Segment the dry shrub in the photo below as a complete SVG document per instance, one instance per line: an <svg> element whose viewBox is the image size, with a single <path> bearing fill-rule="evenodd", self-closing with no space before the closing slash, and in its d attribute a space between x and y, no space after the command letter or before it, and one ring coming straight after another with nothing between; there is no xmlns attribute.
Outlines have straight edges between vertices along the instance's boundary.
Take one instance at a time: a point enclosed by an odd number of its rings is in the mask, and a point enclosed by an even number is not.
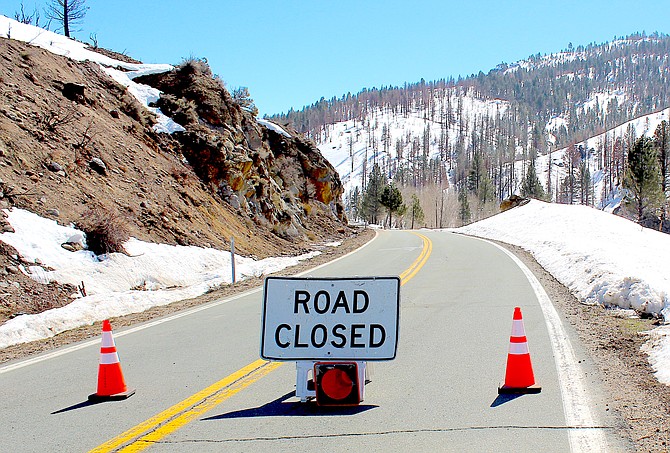
<svg viewBox="0 0 670 453"><path fill-rule="evenodd" d="M136 100L130 94L126 93L123 97L121 106L119 108L121 111L144 126L152 126L154 123L153 114L145 108Z"/></svg>
<svg viewBox="0 0 670 453"><path fill-rule="evenodd" d="M106 254L116 252L127 254L123 246L130 236L130 230L127 222L120 213L110 210L102 206L95 206L86 210L81 221L76 226L86 234L86 241L89 250L97 255Z"/></svg>
<svg viewBox="0 0 670 453"><path fill-rule="evenodd" d="M77 114L77 109L71 106L62 109L58 108L54 110L42 110L37 116L37 121L39 129L55 132L61 127L73 122L76 118Z"/></svg>
<svg viewBox="0 0 670 453"><path fill-rule="evenodd" d="M176 68L186 74L200 74L211 75L211 70L209 66L206 58L199 58L192 55L191 54L188 58L184 58L180 64Z"/></svg>
<svg viewBox="0 0 670 453"><path fill-rule="evenodd" d="M197 107L195 102L169 94L164 93L155 104L161 111L163 113L171 118L180 125L185 126L198 123Z"/></svg>

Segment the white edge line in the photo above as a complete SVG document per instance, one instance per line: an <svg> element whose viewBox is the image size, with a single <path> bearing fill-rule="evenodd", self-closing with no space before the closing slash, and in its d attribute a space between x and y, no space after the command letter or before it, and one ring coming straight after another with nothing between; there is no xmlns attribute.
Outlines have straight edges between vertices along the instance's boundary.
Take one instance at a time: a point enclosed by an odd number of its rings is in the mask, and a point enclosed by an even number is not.
<svg viewBox="0 0 670 453"><path fill-rule="evenodd" d="M489 243L502 251L515 262L524 273L535 293L543 313L551 341L567 425L582 428L591 428L597 426L590 408L590 399L584 383L583 374L569 339L556 309L539 281L529 268L514 254L500 245L485 239L468 236ZM571 429L568 433L572 452L578 453L585 452L608 452L608 446L602 429Z"/></svg>
<svg viewBox="0 0 670 453"><path fill-rule="evenodd" d="M242 298L261 291L264 287L261 286L251 289L239 294L203 305L140 325L113 333L115 338L127 335L171 321ZM96 338L40 355L11 364L0 367L0 374L6 373L27 366L51 359L95 345L100 343L100 339ZM302 276L321 268L336 262L360 251L374 241L378 237L378 233L375 229L375 237L360 247L344 255L303 272L296 274L296 276Z"/></svg>

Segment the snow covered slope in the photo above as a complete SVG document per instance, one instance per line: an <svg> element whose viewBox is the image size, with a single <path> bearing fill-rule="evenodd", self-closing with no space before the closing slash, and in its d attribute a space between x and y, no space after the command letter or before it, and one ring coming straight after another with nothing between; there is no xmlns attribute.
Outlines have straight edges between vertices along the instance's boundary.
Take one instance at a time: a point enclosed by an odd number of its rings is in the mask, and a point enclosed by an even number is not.
<svg viewBox="0 0 670 453"><path fill-rule="evenodd" d="M462 139L466 147L470 139L468 135L460 132L462 122L471 123L483 117L495 118L507 109L508 103L500 100L484 101L463 92L458 88L452 88L449 93L437 92L429 106L415 105L407 115L390 109L377 109L369 112L361 122L353 120L327 125L317 142L322 155L337 169L345 189L345 194L355 187L362 187L362 176L369 174L375 162L384 170L393 169L393 174L399 166L405 164L417 139L422 153L425 139L429 148L427 153L428 160L445 152L445 140L454 143ZM449 117L443 114L431 115L431 111L436 112L451 112Z"/></svg>

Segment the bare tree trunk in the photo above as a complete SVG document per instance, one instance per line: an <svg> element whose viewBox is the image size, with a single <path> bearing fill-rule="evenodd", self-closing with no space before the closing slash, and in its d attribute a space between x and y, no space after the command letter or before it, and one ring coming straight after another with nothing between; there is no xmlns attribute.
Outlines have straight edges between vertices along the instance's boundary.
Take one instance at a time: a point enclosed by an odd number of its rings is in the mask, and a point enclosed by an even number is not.
<svg viewBox="0 0 670 453"><path fill-rule="evenodd" d="M63 25L64 33L66 37L70 37L69 20L68 0L63 0Z"/></svg>

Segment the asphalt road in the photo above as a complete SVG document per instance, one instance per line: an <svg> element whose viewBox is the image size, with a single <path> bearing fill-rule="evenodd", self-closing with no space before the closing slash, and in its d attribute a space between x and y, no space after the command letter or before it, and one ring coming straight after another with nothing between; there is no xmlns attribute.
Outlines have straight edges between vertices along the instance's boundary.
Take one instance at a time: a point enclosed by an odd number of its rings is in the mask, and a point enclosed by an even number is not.
<svg viewBox="0 0 670 453"><path fill-rule="evenodd" d="M569 337L542 291L504 250L488 242L443 232L382 231L374 241L355 253L306 274L313 277L402 276L400 330L396 360L374 363L363 404L346 408L318 408L313 402L301 403L295 398L296 371L294 362L259 362L262 289L137 327L114 332L126 382L138 392L128 400L90 404L86 397L95 390L100 344L96 341L75 345L30 362L12 362L0 368L0 451L155 451L395 451L514 452L623 451L601 399L591 397L599 392L575 358ZM508 397L499 396L496 389L503 381L514 307L521 306L536 380L543 390L539 394Z"/></svg>

